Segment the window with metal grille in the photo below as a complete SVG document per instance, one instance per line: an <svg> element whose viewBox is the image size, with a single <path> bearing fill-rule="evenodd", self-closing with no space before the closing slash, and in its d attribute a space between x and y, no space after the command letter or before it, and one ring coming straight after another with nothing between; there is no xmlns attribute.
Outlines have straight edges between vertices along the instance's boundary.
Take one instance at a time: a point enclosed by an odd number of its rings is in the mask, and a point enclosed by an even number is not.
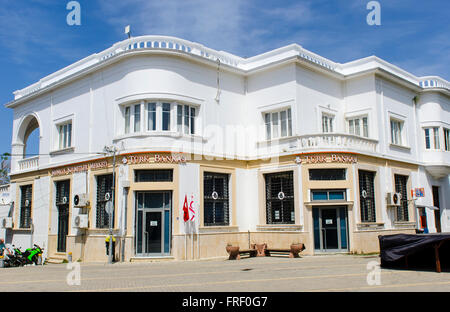
<svg viewBox="0 0 450 312"><path fill-rule="evenodd" d="M309 179L312 180L346 180L346 169L309 169Z"/></svg>
<svg viewBox="0 0 450 312"><path fill-rule="evenodd" d="M26 185L20 187L21 193L21 198L20 219L20 228L30 228L31 226L31 217L32 195L32 185Z"/></svg>
<svg viewBox="0 0 450 312"><path fill-rule="evenodd" d="M112 187L113 177L113 174L103 175L97 176L97 189L96 212L96 228L109 228L109 216L106 212L106 203L105 194L108 193L112 196Z"/></svg>
<svg viewBox="0 0 450 312"><path fill-rule="evenodd" d="M173 180L173 170L171 169L152 169L150 170L135 170L135 182L172 182Z"/></svg>
<svg viewBox="0 0 450 312"><path fill-rule="evenodd" d="M408 221L408 211L407 190L407 186L408 176L398 175L394 175L395 183L395 188L396 192L401 194L402 198L401 199L401 205L397 207L397 221Z"/></svg>
<svg viewBox="0 0 450 312"><path fill-rule="evenodd" d="M266 220L267 224L291 224L295 223L294 196L293 171L286 171L288 172L283 172L267 174L264 175L266 187Z"/></svg>
<svg viewBox="0 0 450 312"><path fill-rule="evenodd" d="M375 196L374 183L375 176L375 172L359 170L359 186L360 200L360 204L361 222L376 222Z"/></svg>
<svg viewBox="0 0 450 312"><path fill-rule="evenodd" d="M204 226L212 226L229 225L229 175L220 173L204 172L204 221Z"/></svg>

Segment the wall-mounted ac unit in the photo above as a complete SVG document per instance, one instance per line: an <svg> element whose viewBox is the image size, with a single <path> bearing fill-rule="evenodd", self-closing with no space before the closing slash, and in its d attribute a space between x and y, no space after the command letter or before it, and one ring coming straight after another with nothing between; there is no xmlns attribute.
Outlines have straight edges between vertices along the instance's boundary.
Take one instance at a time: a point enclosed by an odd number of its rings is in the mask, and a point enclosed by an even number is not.
<svg viewBox="0 0 450 312"><path fill-rule="evenodd" d="M11 217L5 217L4 219L3 217L2 223L2 227L6 229L10 229L13 228L13 218Z"/></svg>
<svg viewBox="0 0 450 312"><path fill-rule="evenodd" d="M83 214L76 216L74 220L74 226L77 228L88 228L88 215L86 214Z"/></svg>
<svg viewBox="0 0 450 312"><path fill-rule="evenodd" d="M76 194L74 197L74 207L85 207L90 205L88 194L84 193L82 194Z"/></svg>
<svg viewBox="0 0 450 312"><path fill-rule="evenodd" d="M387 193L387 206L399 206L401 205L401 201L402 197L401 193L400 193L391 192Z"/></svg>

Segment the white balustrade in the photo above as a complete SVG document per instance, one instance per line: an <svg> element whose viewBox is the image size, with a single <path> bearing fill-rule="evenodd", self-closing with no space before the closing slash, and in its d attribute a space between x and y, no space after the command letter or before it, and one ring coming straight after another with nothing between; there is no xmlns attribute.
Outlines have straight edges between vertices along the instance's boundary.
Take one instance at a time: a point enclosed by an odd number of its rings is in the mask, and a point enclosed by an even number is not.
<svg viewBox="0 0 450 312"><path fill-rule="evenodd" d="M445 89L450 90L450 83L439 77L424 77L420 80L419 85L423 88L441 88Z"/></svg>
<svg viewBox="0 0 450 312"><path fill-rule="evenodd" d="M39 166L39 156L33 156L35 157L26 158L18 161L18 167L19 171L24 171L28 170L37 169Z"/></svg>
<svg viewBox="0 0 450 312"><path fill-rule="evenodd" d="M376 152L378 142L375 140L358 136L348 134L328 133L320 133L322 134L304 135L297 138L299 145L300 149L329 148L341 148L364 151L372 152Z"/></svg>

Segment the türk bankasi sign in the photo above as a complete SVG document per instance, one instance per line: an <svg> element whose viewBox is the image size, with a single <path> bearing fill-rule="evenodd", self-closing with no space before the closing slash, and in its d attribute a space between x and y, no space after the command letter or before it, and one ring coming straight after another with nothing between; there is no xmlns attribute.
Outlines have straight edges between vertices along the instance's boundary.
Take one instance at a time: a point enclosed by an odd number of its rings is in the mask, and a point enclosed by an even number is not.
<svg viewBox="0 0 450 312"><path fill-rule="evenodd" d="M307 164L328 163L357 163L357 157L353 155L352 155L330 154L332 155L306 155L302 158L299 156L296 157L295 162L298 164Z"/></svg>
<svg viewBox="0 0 450 312"><path fill-rule="evenodd" d="M177 154L166 155L156 154L152 156L146 155L131 155L127 157L123 157L122 159L122 163L125 164L131 164L154 163L185 163L187 158L183 155Z"/></svg>
<svg viewBox="0 0 450 312"><path fill-rule="evenodd" d="M58 176L71 174L80 172L84 172L89 170L92 169L99 169L108 167L108 163L105 159L105 161L95 162L80 165L70 166L68 167L55 169L51 171L51 175L54 176Z"/></svg>

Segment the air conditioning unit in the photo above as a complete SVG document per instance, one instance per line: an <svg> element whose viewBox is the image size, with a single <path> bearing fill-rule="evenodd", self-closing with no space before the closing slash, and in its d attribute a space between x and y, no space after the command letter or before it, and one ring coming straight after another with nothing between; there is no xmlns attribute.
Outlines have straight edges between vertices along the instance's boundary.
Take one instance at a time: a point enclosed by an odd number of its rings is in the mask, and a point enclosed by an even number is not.
<svg viewBox="0 0 450 312"><path fill-rule="evenodd" d="M391 193L387 193L387 206L399 206L401 205L401 201L402 197L401 193L389 192Z"/></svg>
<svg viewBox="0 0 450 312"><path fill-rule="evenodd" d="M82 194L76 194L74 197L74 207L85 207L90 205L89 198L88 199L88 194L84 193Z"/></svg>
<svg viewBox="0 0 450 312"><path fill-rule="evenodd" d="M88 228L88 215L86 214L83 214L76 216L74 220L74 226L77 228Z"/></svg>
<svg viewBox="0 0 450 312"><path fill-rule="evenodd" d="M6 229L10 229L13 228L13 218L11 217L5 217L4 219L3 217L2 223L2 227Z"/></svg>

